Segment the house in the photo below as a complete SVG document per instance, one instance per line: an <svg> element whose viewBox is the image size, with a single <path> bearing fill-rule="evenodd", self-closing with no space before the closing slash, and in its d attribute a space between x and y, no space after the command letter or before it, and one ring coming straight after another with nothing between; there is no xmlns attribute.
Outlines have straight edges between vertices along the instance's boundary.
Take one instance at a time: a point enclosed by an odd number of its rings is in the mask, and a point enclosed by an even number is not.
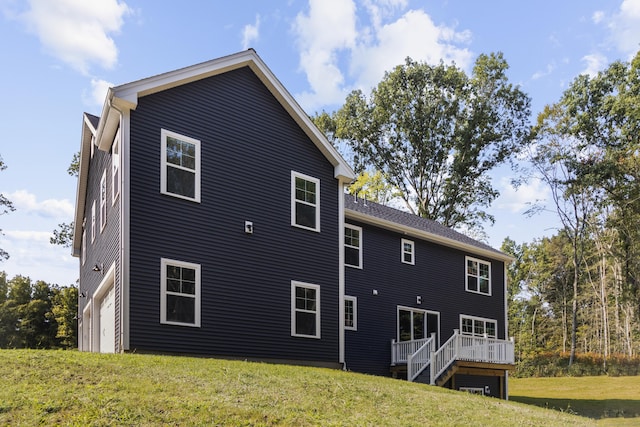
<svg viewBox="0 0 640 427"><path fill-rule="evenodd" d="M353 171L254 51L249 50L109 89L101 116L83 115L73 250L80 261L79 302L79 350L113 353L131 351L198 355L334 367L375 374L404 376L412 380L479 390L469 378L482 379L482 392L506 396L506 372L513 360L506 329L505 276L506 255L445 228L396 210L345 196L345 187L356 177ZM450 336L456 337L452 354Z"/></svg>

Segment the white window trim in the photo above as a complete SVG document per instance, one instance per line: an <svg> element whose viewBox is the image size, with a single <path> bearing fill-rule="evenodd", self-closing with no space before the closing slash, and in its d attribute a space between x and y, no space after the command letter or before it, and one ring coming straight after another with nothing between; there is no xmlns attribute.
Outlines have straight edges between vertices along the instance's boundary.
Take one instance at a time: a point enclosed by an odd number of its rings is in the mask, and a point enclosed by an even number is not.
<svg viewBox="0 0 640 427"><path fill-rule="evenodd" d="M320 180L317 178L291 170L291 225L300 228L317 232L320 232ZM296 205L297 201L296 196L296 187L295 182L296 178L299 178L316 183L316 201L315 205L310 204L304 201L299 202L311 206L315 206L316 219L315 223L317 227L313 228L297 224L296 221Z"/></svg>
<svg viewBox="0 0 640 427"><path fill-rule="evenodd" d="M161 187L160 192L163 194L182 199L200 203L201 199L201 191L200 186L201 176L201 143L199 140L176 133L165 129L161 129ZM167 137L175 138L188 143L194 144L196 153L195 168L195 190L193 198L173 193L167 191L167 179L166 172L167 164L166 159L167 141ZM180 168L179 166L175 165L170 166Z"/></svg>
<svg viewBox="0 0 640 427"><path fill-rule="evenodd" d="M108 188L107 190L106 172L106 168L103 172L100 183L100 190L99 188L100 196L100 232L102 232L106 226L107 220L107 196ZM104 192L102 191L104 187Z"/></svg>
<svg viewBox="0 0 640 427"><path fill-rule="evenodd" d="M415 264L415 245L414 241L406 239L401 239L401 259L402 263L413 265ZM406 251L405 253L404 246L406 244L410 244L412 250L410 254L411 254L411 261L409 262L405 261L405 257Z"/></svg>
<svg viewBox="0 0 640 427"><path fill-rule="evenodd" d="M351 301L353 305L353 326L344 326L345 330L350 330L357 331L357 297L344 295L344 301ZM343 325L345 320L347 319L343 319ZM346 309L345 311L345 317L346 315Z"/></svg>
<svg viewBox="0 0 640 427"><path fill-rule="evenodd" d="M112 206L114 205L120 193L120 188L121 180L119 179L120 175L120 129L118 129L114 141L112 148L112 169L111 173L112 189Z"/></svg>
<svg viewBox="0 0 640 427"><path fill-rule="evenodd" d="M493 319L473 316L468 315L460 314L459 324L459 328L460 334L467 336L482 337L485 335L479 335L475 334L475 328L471 328L474 330L471 334L463 333L463 319L468 319L474 321L478 320L487 323L487 322L495 324L495 337L497 340L498 334L498 324L497 320ZM486 332L486 324L485 326L485 334Z"/></svg>
<svg viewBox="0 0 640 427"><path fill-rule="evenodd" d="M96 233L96 202L97 201L93 200L91 212L91 243L95 243Z"/></svg>
<svg viewBox="0 0 640 427"><path fill-rule="evenodd" d="M363 269L363 238L362 227L357 226L345 223L345 228L348 228L359 231L359 247L357 247L359 256L359 260L358 261L359 265L355 265L347 264L345 259L345 265L352 268ZM356 248L355 246L350 246L345 243L344 245L345 247Z"/></svg>
<svg viewBox="0 0 640 427"><path fill-rule="evenodd" d="M492 282L491 275L492 277L491 266L491 262L476 258L472 257L466 256L464 266L465 276L465 290L468 292L488 296L492 296ZM476 276L477 278L478 290L469 289L468 282L468 261L473 261L479 264L487 264L489 268L488 272L489 276L488 288L488 292L480 292L480 276ZM479 265L478 266L478 272L479 270Z"/></svg>
<svg viewBox="0 0 640 427"><path fill-rule="evenodd" d="M320 286L313 284L296 281L291 281L291 336L298 337L320 339L321 337L321 317L320 313L321 308L320 303ZM298 310L296 307L296 288L299 287L316 290L316 308L315 313L316 319L316 332L314 335L296 334L296 313ZM304 312L311 312L304 310L300 310Z"/></svg>
<svg viewBox="0 0 640 427"><path fill-rule="evenodd" d="M194 327L201 327L201 265L187 262L164 258L161 258L160 303L160 323L163 324L183 326ZM194 269L196 277L195 289L195 293L194 297L195 301L195 308L194 323L188 323L169 321L166 318L166 297L167 293L166 284L166 268L168 265Z"/></svg>

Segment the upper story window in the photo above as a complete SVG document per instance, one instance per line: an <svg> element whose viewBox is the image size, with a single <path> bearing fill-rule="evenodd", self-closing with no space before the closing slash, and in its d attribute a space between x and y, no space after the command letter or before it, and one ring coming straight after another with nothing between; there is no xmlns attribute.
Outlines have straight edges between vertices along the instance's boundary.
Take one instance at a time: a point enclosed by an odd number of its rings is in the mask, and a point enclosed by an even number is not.
<svg viewBox="0 0 640 427"><path fill-rule="evenodd" d="M345 224L344 235L344 262L346 266L362 268L362 229L361 227Z"/></svg>
<svg viewBox="0 0 640 427"><path fill-rule="evenodd" d="M291 286L291 336L314 338L320 338L320 287L316 285L292 281Z"/></svg>
<svg viewBox="0 0 640 427"><path fill-rule="evenodd" d="M200 141L192 138L177 134L168 130L162 129L161 134L161 193L193 201L200 202Z"/></svg>
<svg viewBox="0 0 640 427"><path fill-rule="evenodd" d="M320 212L320 183L319 179L293 171L291 173L291 189L292 195L291 218L291 225L315 231L320 231Z"/></svg>
<svg viewBox="0 0 640 427"><path fill-rule="evenodd" d="M120 188L120 130L118 130L116 134L112 148L112 172L111 176L112 184L112 205L114 204L119 194Z"/></svg>
<svg viewBox="0 0 640 427"><path fill-rule="evenodd" d="M350 330L357 330L357 298L352 296L344 296L344 325L345 329Z"/></svg>
<svg viewBox="0 0 640 427"><path fill-rule="evenodd" d="M466 257L466 291L473 292L487 295L491 295L491 264L485 261L469 257Z"/></svg>
<svg viewBox="0 0 640 427"><path fill-rule="evenodd" d="M91 215L91 240L92 244L95 240L96 234L96 204L95 199L92 204Z"/></svg>
<svg viewBox="0 0 640 427"><path fill-rule="evenodd" d="M415 246L413 241L405 239L402 239L401 244L401 248L402 252L401 255L403 263L414 265L415 263Z"/></svg>
<svg viewBox="0 0 640 427"><path fill-rule="evenodd" d="M201 268L199 264L196 264L162 258L161 261L161 323L179 325L200 327L200 306Z"/></svg>
<svg viewBox="0 0 640 427"><path fill-rule="evenodd" d="M100 231L102 232L106 226L107 218L107 188L106 173L106 169L102 175L100 183Z"/></svg>
<svg viewBox="0 0 640 427"><path fill-rule="evenodd" d="M497 338L497 322L496 320L477 317L462 315L460 315L460 330L463 335L467 335L480 337L484 337L485 333L490 338Z"/></svg>

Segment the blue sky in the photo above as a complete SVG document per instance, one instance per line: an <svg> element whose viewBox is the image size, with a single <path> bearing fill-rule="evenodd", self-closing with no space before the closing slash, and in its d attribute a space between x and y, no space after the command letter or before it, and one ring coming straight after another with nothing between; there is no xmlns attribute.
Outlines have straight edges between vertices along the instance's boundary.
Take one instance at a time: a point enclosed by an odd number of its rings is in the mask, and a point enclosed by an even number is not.
<svg viewBox="0 0 640 427"><path fill-rule="evenodd" d="M629 60L640 48L640 0L576 1L451 0L435 1L390 0L260 0L164 2L135 0L0 0L0 92L2 99L0 106L0 153L9 169L0 172L0 192L13 201L17 211L0 216L0 246L12 256L0 266L10 277L19 274L61 285L73 284L77 277L78 260L69 256L70 250L49 244L49 236L58 223L72 221L77 182L65 172L75 152L79 150L82 112L100 113L106 88L204 61L253 47L308 113L339 108L348 92L358 87L367 93L388 69L402 62L406 56L432 63L453 61L467 72L478 54L501 51L510 65L509 78L532 97L534 118L544 105L555 102L579 73L595 73L614 60ZM554 233L557 222L551 214L528 218L522 214L529 203L547 196L545 188L534 181L516 191L510 187L508 173L496 174L494 182L502 194L491 209L497 224L486 229L492 245L498 247L507 235L520 243Z"/></svg>

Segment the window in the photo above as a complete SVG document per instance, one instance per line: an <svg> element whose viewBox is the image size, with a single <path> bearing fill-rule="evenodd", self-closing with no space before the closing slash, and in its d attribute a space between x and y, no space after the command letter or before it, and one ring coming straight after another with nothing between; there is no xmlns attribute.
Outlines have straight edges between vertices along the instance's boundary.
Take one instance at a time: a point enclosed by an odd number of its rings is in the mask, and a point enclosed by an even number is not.
<svg viewBox="0 0 640 427"><path fill-rule="evenodd" d="M357 330L357 298L350 296L344 296L344 323L345 329L352 330Z"/></svg>
<svg viewBox="0 0 640 427"><path fill-rule="evenodd" d="M119 194L120 188L120 129L116 134L112 148L112 174L111 178L112 182L112 205L114 204Z"/></svg>
<svg viewBox="0 0 640 427"><path fill-rule="evenodd" d="M439 343L439 313L436 312L406 307L398 307L398 341L403 341L418 340L430 337L432 333L436 333L436 343Z"/></svg>
<svg viewBox="0 0 640 427"><path fill-rule="evenodd" d="M344 237L344 261L345 265L358 268L362 268L362 228L356 226L345 224Z"/></svg>
<svg viewBox="0 0 640 427"><path fill-rule="evenodd" d="M497 338L497 321L490 319L461 315L460 320L461 323L460 328L462 334L471 336L482 337L486 334L490 338Z"/></svg>
<svg viewBox="0 0 640 427"><path fill-rule="evenodd" d="M92 204L91 217L91 240L92 244L95 240L96 234L96 204L95 199Z"/></svg>
<svg viewBox="0 0 640 427"><path fill-rule="evenodd" d="M172 260L163 258L161 261L161 323L179 325L200 327L200 265L186 262Z"/></svg>
<svg viewBox="0 0 640 427"><path fill-rule="evenodd" d="M414 251L415 246L413 241L405 239L402 239L401 243L402 251L402 262L413 265L415 262L415 249Z"/></svg>
<svg viewBox="0 0 640 427"><path fill-rule="evenodd" d="M320 231L319 215L320 205L319 197L320 191L320 182L318 179L292 171L291 176L292 196L291 221L292 225L303 228L315 231Z"/></svg>
<svg viewBox="0 0 640 427"><path fill-rule="evenodd" d="M81 263L83 265L85 264L86 258L86 230L83 229L81 245L82 246Z"/></svg>
<svg viewBox="0 0 640 427"><path fill-rule="evenodd" d="M102 232L106 225L107 219L107 190L106 173L106 169L102 175L100 183L100 231Z"/></svg>
<svg viewBox="0 0 640 427"><path fill-rule="evenodd" d="M490 263L473 258L467 257L466 260L466 290L470 292L480 293L482 294L491 295L490 267Z"/></svg>
<svg viewBox="0 0 640 427"><path fill-rule="evenodd" d="M161 193L193 201L200 202L200 141L162 129L161 134Z"/></svg>
<svg viewBox="0 0 640 427"><path fill-rule="evenodd" d="M291 293L292 315L291 320L292 336L315 338L320 338L320 287L316 285L292 281L291 286Z"/></svg>

